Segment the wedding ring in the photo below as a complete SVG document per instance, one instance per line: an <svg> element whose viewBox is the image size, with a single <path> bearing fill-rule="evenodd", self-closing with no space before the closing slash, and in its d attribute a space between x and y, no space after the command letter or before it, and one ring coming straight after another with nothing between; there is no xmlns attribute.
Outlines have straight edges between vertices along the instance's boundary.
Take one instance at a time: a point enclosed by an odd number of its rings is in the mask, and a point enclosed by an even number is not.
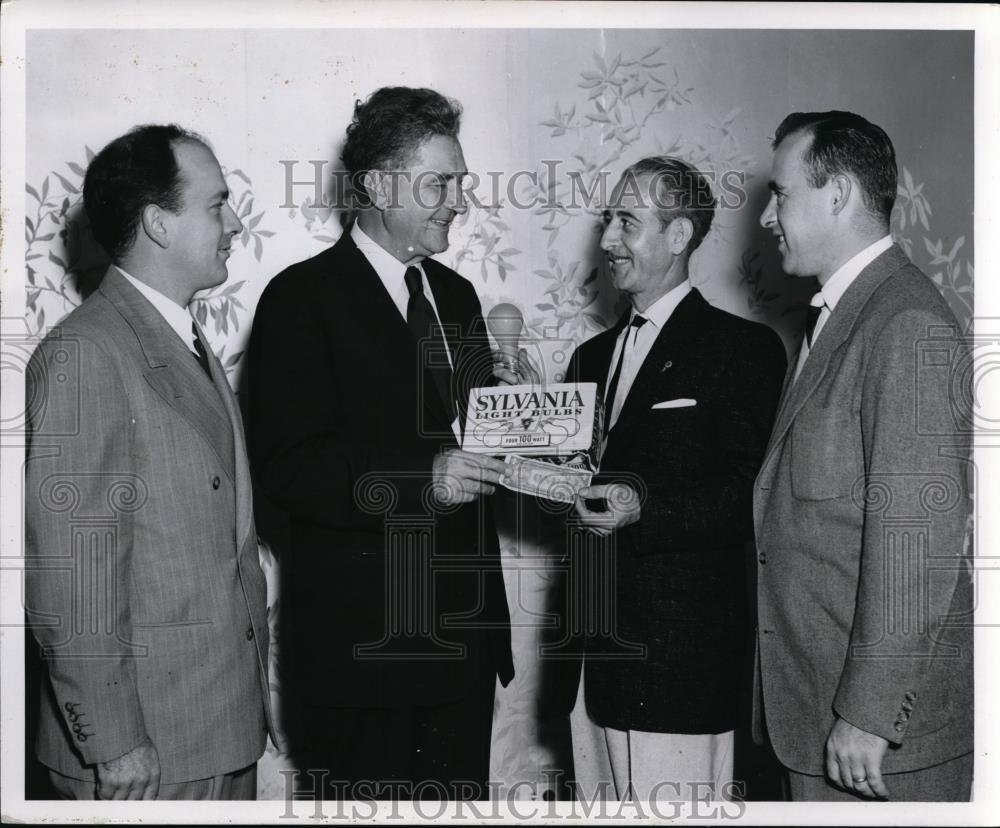
<svg viewBox="0 0 1000 828"><path fill-rule="evenodd" d="M867 781L867 777L854 777L853 780L856 783L862 783Z"/></svg>

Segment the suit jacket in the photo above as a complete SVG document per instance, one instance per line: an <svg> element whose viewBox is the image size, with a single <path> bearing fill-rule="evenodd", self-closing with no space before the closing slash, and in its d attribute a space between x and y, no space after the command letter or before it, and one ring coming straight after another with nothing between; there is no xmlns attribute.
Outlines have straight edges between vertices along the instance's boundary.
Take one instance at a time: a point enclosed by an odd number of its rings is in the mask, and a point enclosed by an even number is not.
<svg viewBox="0 0 1000 828"><path fill-rule="evenodd" d="M682 300L660 332L637 375L606 444L597 483L623 481L638 489L643 499L639 521L615 533L613 545L601 544L591 533L577 540L573 596L587 628L585 689L588 712L598 724L620 729L701 734L724 732L736 726L742 669L749 653L749 627L746 615L746 545L752 537L752 482L760 464L777 405L786 359L780 339L768 328L714 308L694 289ZM571 360L568 376L605 385L617 337L628 315L618 325L583 344ZM685 398L697 401L693 407L654 409L655 403Z"/></svg>
<svg viewBox="0 0 1000 828"><path fill-rule="evenodd" d="M956 423L954 407L967 394L969 374L949 374L964 359L953 316L934 285L894 246L871 263L847 289L821 333L797 380L787 388L765 461L756 482L754 512L758 550L759 664L767 728L778 758L787 766L802 773L823 774L824 743L836 715L891 742L882 767L885 772L910 771L935 764L972 750L972 583L964 542L968 509L969 434Z"/></svg>
<svg viewBox="0 0 1000 828"><path fill-rule="evenodd" d="M94 763L117 758L150 737L159 752L162 783L193 780L237 770L255 762L264 749L268 722L266 587L259 563L248 464L238 408L218 360L210 354L212 380L156 309L112 267L99 288L48 335L32 357L27 379L30 436L25 485L28 613L48 666L49 681L42 698L37 749L40 762L70 777L92 779Z"/></svg>
<svg viewBox="0 0 1000 828"><path fill-rule="evenodd" d="M333 247L282 272L268 284L257 308L249 348L249 414L251 455L260 491L290 517L291 593L295 672L305 700L314 705L377 707L440 703L463 697L485 669L508 683L513 676L508 615L496 536L488 497L456 508L437 509L429 499L432 464L440 448L457 446L450 424L452 417L422 365L445 354L423 353L373 268L346 231ZM423 263L454 361L456 397L467 401L470 387L489 383L493 364L476 294L466 279L428 258Z"/></svg>

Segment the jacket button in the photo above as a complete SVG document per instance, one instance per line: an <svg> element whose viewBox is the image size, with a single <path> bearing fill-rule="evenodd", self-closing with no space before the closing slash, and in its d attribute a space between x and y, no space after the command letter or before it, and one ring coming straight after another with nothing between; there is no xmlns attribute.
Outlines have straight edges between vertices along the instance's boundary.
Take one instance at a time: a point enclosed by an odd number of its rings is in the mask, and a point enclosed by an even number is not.
<svg viewBox="0 0 1000 828"><path fill-rule="evenodd" d="M762 550L758 555L758 562L762 565L766 564L766 555Z"/></svg>
<svg viewBox="0 0 1000 828"><path fill-rule="evenodd" d="M894 729L898 732L902 732L904 729L903 724L898 722L894 725Z"/></svg>
<svg viewBox="0 0 1000 828"><path fill-rule="evenodd" d="M218 476L215 476L212 481L212 486L214 490L220 489L221 481Z"/></svg>
<svg viewBox="0 0 1000 828"><path fill-rule="evenodd" d="M252 626L247 629L246 634L246 639L249 641L253 640L254 636L254 632Z"/></svg>
<svg viewBox="0 0 1000 828"><path fill-rule="evenodd" d="M87 741L87 737L85 734L81 733L77 733L76 737L78 741L83 742Z"/></svg>
<svg viewBox="0 0 1000 828"><path fill-rule="evenodd" d="M64 709L71 713L73 712L76 705L74 703L70 702L66 702L64 706Z"/></svg>
<svg viewBox="0 0 1000 828"><path fill-rule="evenodd" d="M909 701L915 701L917 694L913 690L905 692L905 698Z"/></svg>

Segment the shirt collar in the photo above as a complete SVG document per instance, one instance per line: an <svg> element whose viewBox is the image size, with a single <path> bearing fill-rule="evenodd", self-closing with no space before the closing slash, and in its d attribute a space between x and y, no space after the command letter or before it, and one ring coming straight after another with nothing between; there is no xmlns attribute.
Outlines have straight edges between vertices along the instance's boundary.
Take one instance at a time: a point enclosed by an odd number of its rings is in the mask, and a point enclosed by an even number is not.
<svg viewBox="0 0 1000 828"><path fill-rule="evenodd" d="M658 299L641 314L637 314L633 311L633 315L641 315L658 330L666 323L676 308L692 289L690 279L686 279Z"/></svg>
<svg viewBox="0 0 1000 828"><path fill-rule="evenodd" d="M887 235L862 250L840 267L821 288L824 303L832 312L842 296L861 272L866 267L880 255L891 247L893 242L891 235Z"/></svg>
<svg viewBox="0 0 1000 828"><path fill-rule="evenodd" d="M197 353L194 347L194 336L192 326L194 320L187 309L145 283L132 276L116 265L117 271L148 300L192 352Z"/></svg>
<svg viewBox="0 0 1000 828"><path fill-rule="evenodd" d="M407 265L405 265L368 236L360 227L359 222L355 221L350 232L351 237L358 249L363 253L384 283L388 284L403 283ZM422 268L418 262L415 266Z"/></svg>

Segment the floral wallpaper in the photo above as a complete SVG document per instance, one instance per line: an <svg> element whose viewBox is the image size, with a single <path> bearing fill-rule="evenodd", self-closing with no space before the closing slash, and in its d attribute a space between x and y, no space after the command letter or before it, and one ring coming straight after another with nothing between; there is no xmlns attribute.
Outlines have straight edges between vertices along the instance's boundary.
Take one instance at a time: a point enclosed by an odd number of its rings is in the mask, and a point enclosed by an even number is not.
<svg viewBox="0 0 1000 828"><path fill-rule="evenodd" d="M474 206L453 226L450 249L439 258L468 278L479 292L485 313L498 302L512 301L525 311L526 337L550 378L559 379L573 347L612 324L624 306L610 284L597 245L600 210L573 198L574 189L591 192L609 170L612 185L625 165L649 154L676 154L708 172L739 171L749 197L738 209L720 210L713 230L693 264L693 278L709 300L774 326L793 348L809 293L782 273L770 238L755 231L770 164L769 136L782 116L809 101L769 100L767 91L736 105L719 97L714 67L679 56L700 43L698 32L669 38L651 30L587 38L557 31L543 35L548 51L533 49L507 32L509 82L489 88L506 99L490 108L468 107L462 135L468 157L489 138L508 148L506 157L491 161L512 174L516 168L536 173L513 193L523 210L508 197ZM300 132L274 114L264 130L281 138L281 149L255 149L243 135L217 150L224 167L234 207L245 227L239 239L244 253L230 260L230 281L195 300L194 311L237 390L240 386L244 348L257 298L267 281L289 263L312 255L339 238L344 216L331 207L304 199L291 208L283 207L280 157L309 158L310 148L294 149ZM35 161L25 192L25 271L26 321L29 334L37 339L82 301L108 263L90 236L81 201L82 177L94 150L141 118L118 116L124 127L110 129L100 121L58 142L61 152ZM549 786L546 768L566 766L566 745L553 740L538 712L538 644L556 566L543 540L514 532L516 500L502 496L497 503L518 673L515 683L497 694L491 775L508 787L527 780L513 795L540 798ZM917 265L934 280L966 332L974 315L970 196L959 209L934 165L971 165L938 149L906 152L904 139L897 147L900 163L898 196L892 223L893 235ZM260 555L268 579L272 646L272 695L281 710L280 557L265 546ZM261 797L284 797L284 780L276 771L291 764L281 744L269 746L259 774ZM417 77L407 74L366 78L362 93L384 82L425 83L448 91L448 76L440 71ZM904 52L864 53L880 83L918 83L878 69ZM773 71L794 75L789 48L771 58ZM560 56L549 77L534 71L547 54ZM159 119L185 120L179 98ZM463 47L472 58L487 40L479 34ZM192 34L189 47L207 60L208 46ZM346 120L324 125L327 136L342 136ZM888 134L906 139L902 123L884 122ZM879 122L879 113L863 99L855 107ZM256 40L234 35L233 41L252 51ZM851 94L864 95L852 88L836 103L850 109ZM746 55L758 56L759 44L747 40ZM42 125L52 118L47 109L34 116ZM578 48L577 39L592 40L598 48ZM524 158L536 159L530 169L518 163Z"/></svg>

